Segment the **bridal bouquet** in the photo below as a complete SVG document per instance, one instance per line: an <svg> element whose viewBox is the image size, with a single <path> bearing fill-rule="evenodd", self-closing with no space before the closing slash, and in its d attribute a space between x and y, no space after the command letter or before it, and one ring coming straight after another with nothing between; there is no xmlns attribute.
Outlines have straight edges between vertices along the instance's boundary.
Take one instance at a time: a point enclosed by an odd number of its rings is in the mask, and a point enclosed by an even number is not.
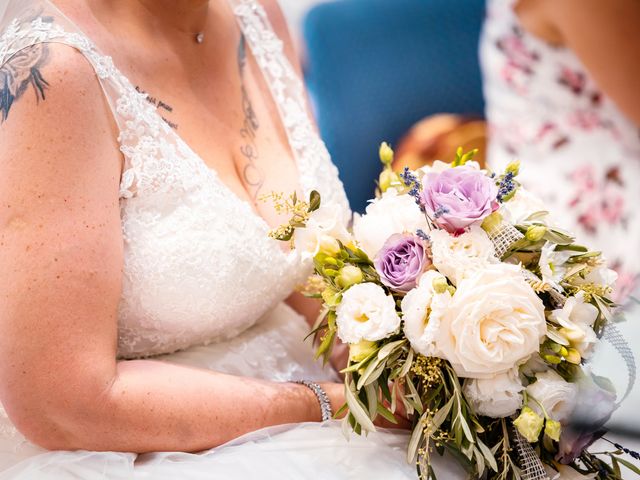
<svg viewBox="0 0 640 480"><path fill-rule="evenodd" d="M621 479L621 464L640 474L640 469L621 457L622 447L597 455L586 451L614 408L616 396L609 381L591 374L587 362L612 317L613 302L609 298L616 275L606 267L600 254L578 244L570 234L558 228L543 204L517 182L519 163L512 163L500 175L481 169L473 159L474 152L459 151L454 161L398 174L391 169L393 151L384 143L379 151L383 166L376 195L362 216L356 216L351 232L344 227L339 212L313 192L308 200L273 194L278 209L291 213L291 221L271 233L271 237L290 242L303 258L312 259L316 270L305 287L306 294L323 299L324 310L313 333L318 338L318 355L328 359L337 338L349 345L349 365L344 369L346 404L338 415L345 414L344 427L359 433L374 431L378 415L394 423L398 411L412 419L414 425L408 448L408 460L416 463L420 478L436 478L430 459L447 451L475 478L500 479L577 478Z"/></svg>

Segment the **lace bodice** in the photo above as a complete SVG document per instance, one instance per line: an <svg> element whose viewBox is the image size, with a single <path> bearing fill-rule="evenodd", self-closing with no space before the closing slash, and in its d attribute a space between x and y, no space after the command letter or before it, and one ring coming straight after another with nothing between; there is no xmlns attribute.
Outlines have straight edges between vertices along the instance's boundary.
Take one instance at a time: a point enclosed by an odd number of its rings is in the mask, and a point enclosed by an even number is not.
<svg viewBox="0 0 640 480"><path fill-rule="evenodd" d="M640 198L637 188L640 177L640 131L599 87L576 55L567 48L551 46L528 32L522 27L514 10L515 0L489 0L480 49L487 117L490 133L488 161L498 171L515 159L520 159L523 165L519 177L527 187L543 198L565 227L578 235L579 240L603 251L619 274L618 291L622 297L632 289L640 276L640 256L629 254L629 245L640 244L640 217L636 206Z"/></svg>
<svg viewBox="0 0 640 480"><path fill-rule="evenodd" d="M93 66L111 106L120 131L119 140L125 166L121 179L120 200L124 247L123 290L119 310L118 355L127 358L153 355L234 337L251 326L290 294L307 272L295 253L285 254L279 244L267 236L268 226L245 201L236 196L187 144L165 123L144 94L138 92L107 56L100 53L92 42L48 1L10 0L4 18L11 19L0 38L0 65L25 48L43 42L58 42L72 46L82 53ZM283 52L283 45L274 32L262 7L254 0L229 0L245 37L273 95L300 172L299 183L307 195L314 188L322 193L323 201L343 210L347 221L349 210L344 190L326 149L316 133L308 113L302 83Z"/></svg>

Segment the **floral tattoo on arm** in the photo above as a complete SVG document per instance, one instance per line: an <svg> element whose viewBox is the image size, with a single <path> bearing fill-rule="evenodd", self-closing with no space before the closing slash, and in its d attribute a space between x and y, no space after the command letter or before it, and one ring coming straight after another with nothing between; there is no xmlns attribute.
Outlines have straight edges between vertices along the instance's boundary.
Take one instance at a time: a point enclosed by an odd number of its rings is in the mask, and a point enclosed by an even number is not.
<svg viewBox="0 0 640 480"><path fill-rule="evenodd" d="M46 43L40 43L19 51L0 66L0 125L7 120L13 105L30 89L34 92L37 102L45 99L49 84L43 76L41 70L49 58L49 50Z"/></svg>

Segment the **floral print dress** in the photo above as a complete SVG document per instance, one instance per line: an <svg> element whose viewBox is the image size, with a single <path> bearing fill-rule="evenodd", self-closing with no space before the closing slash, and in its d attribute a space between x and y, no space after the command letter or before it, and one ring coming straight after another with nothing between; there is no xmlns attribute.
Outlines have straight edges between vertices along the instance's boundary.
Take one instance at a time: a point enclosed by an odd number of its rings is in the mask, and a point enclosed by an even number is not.
<svg viewBox="0 0 640 480"><path fill-rule="evenodd" d="M490 135L488 162L493 169L500 170L516 158L522 161L520 179L525 186L543 199L556 218L582 241L602 251L619 274L617 298L624 298L638 286L640 270L640 215L638 208L640 201L640 131L598 87L577 57L567 48L552 46L523 30L513 9L516 0L489 0L480 50L486 102L486 113Z"/></svg>

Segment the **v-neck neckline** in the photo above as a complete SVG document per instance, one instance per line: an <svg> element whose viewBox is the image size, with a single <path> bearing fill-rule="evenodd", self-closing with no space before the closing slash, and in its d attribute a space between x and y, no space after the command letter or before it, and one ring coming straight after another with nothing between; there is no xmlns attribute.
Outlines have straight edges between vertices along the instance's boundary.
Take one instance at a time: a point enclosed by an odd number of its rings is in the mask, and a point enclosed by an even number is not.
<svg viewBox="0 0 640 480"><path fill-rule="evenodd" d="M180 145L195 161L197 166L207 172L208 176L218 183L225 193L243 206L258 223L265 233L278 226L271 226L267 220L256 210L250 201L240 196L224 182L215 168L209 166L204 160L178 132L168 126L158 111L149 103L145 102L145 106L162 126L166 134L172 135L176 143ZM270 96L278 111L278 117L287 138L287 144L292 156L293 164L296 169L296 189L300 188L305 196L309 194L309 187L303 183L304 175L302 175L299 157L291 141L291 136L282 114L278 101L272 92L268 77L265 75L264 68L256 61L265 82L269 88ZM93 40L71 19L55 4L54 0L43 0L78 30L78 32L88 40L95 51L100 57L113 58L108 55L105 55ZM114 68L118 75L126 81L125 87L137 95L146 95L137 91L128 77L113 63ZM225 0L229 7L241 34L246 35L235 11L231 0ZM247 42L252 55L255 55L251 44ZM283 254L288 255L283 249L278 248ZM279 39L273 30L274 37ZM286 55L282 51L280 55Z"/></svg>

